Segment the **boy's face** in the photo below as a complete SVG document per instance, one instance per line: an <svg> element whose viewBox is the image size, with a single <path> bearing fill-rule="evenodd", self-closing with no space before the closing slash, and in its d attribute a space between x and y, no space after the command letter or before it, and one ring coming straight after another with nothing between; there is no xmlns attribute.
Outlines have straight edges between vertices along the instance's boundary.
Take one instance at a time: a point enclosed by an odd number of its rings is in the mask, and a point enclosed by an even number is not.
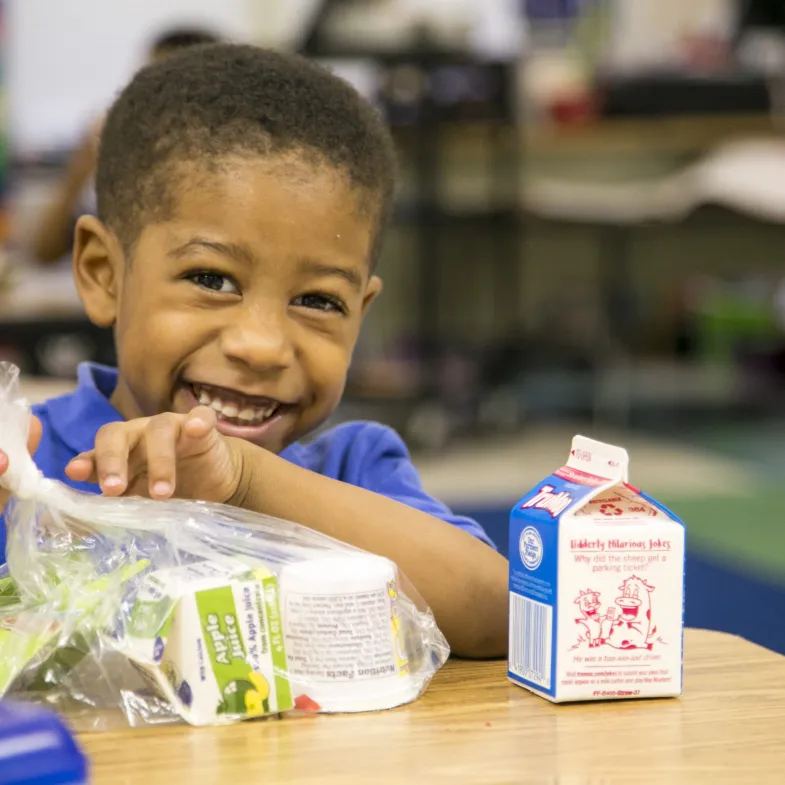
<svg viewBox="0 0 785 785"><path fill-rule="evenodd" d="M358 212L357 196L334 170L290 161L230 161L217 170L184 180L175 218L147 225L141 232L131 260L126 264L116 242L95 219L81 219L75 254L76 279L88 312L97 323L114 323L120 379L112 401L126 419L172 411L185 414L200 402L216 408L220 431L277 452L322 424L339 404L362 319L382 285L367 267L374 229L373 219Z"/></svg>

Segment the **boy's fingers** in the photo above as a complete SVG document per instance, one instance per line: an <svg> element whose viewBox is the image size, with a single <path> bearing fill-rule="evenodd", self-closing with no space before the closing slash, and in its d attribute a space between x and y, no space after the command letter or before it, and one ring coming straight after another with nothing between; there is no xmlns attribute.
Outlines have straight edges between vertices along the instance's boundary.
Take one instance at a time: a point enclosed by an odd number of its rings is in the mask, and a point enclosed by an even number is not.
<svg viewBox="0 0 785 785"><path fill-rule="evenodd" d="M198 406L190 411L185 421L183 429L185 434L191 437L198 438L202 437L210 433L217 423L217 419L215 411L211 408L206 406Z"/></svg>
<svg viewBox="0 0 785 785"><path fill-rule="evenodd" d="M95 481L95 460L94 451L89 452L81 454L72 459L66 467L66 474L70 479L81 482Z"/></svg>
<svg viewBox="0 0 785 785"><path fill-rule="evenodd" d="M107 495L120 495L125 491L128 481L128 464L129 454L139 441L140 435L139 429L130 430L125 423L112 423L101 428L96 436L94 452L95 472L102 492Z"/></svg>
<svg viewBox="0 0 785 785"><path fill-rule="evenodd" d="M95 449L77 456L66 466L66 473L73 481L98 482L105 495L121 495L129 489L129 474L133 474L136 464L147 480L147 492L153 498L163 499L171 497L175 493L177 458L201 454L211 447L217 421L215 412L209 407L201 406L193 409L185 418L181 415L165 414L138 421L138 427L129 428L130 423L112 423L100 429L96 437ZM145 489L133 490L144 493Z"/></svg>
<svg viewBox="0 0 785 785"><path fill-rule="evenodd" d="M201 406L192 410L185 419L181 427L180 437L178 445L178 455L183 458L201 455L209 450L217 433L215 429L217 422L216 413L209 407Z"/></svg>
<svg viewBox="0 0 785 785"><path fill-rule="evenodd" d="M147 426L144 444L147 462L148 488L149 493L152 498L163 499L171 497L174 492L176 481L176 447L181 428L181 420L175 415L161 415L151 419Z"/></svg>

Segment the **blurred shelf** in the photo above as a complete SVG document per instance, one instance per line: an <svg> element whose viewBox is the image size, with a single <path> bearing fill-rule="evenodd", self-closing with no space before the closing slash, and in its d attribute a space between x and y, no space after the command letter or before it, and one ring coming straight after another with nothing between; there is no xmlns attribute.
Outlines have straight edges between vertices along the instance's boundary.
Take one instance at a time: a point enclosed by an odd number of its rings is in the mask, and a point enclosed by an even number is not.
<svg viewBox="0 0 785 785"><path fill-rule="evenodd" d="M523 131L527 152L531 154L582 154L607 152L613 154L639 153L644 150L666 153L688 150L706 150L719 143L751 136L779 137L782 132L782 124L775 115L721 115L717 116L691 116L624 119L606 119L572 125L526 126Z"/></svg>
<svg viewBox="0 0 785 785"><path fill-rule="evenodd" d="M519 204L511 204L505 207L493 206L476 201L473 205L466 207L465 203L459 208L452 208L441 199L430 204L415 201L398 203L395 213L395 220L401 225L422 221L420 214L424 209L428 210L429 225L435 228L445 228L462 227L471 228L520 227L521 213Z"/></svg>
<svg viewBox="0 0 785 785"><path fill-rule="evenodd" d="M467 49L442 47L429 42L424 43L413 41L411 47L401 48L371 48L359 45L323 43L317 42L312 53L314 57L347 60L370 60L393 66L398 65L414 64L430 67L468 65L477 65L506 68L515 63L505 58L485 58Z"/></svg>
<svg viewBox="0 0 785 785"><path fill-rule="evenodd" d="M14 260L0 290L0 324L5 325L21 324L48 320L59 321L86 321L84 310L76 290L70 265L59 265L47 268L39 265L32 260L19 258Z"/></svg>
<svg viewBox="0 0 785 785"><path fill-rule="evenodd" d="M497 122L467 120L449 123L440 132L440 139L457 153L464 153L486 139L490 130L495 130L504 137L516 138L524 143L528 154L586 154L599 153L618 154L639 153L643 150L670 153L687 150L705 150L721 142L757 136L778 138L782 137L784 118L769 114L765 115L737 115L658 117L627 119L600 119L571 124L549 123L524 124L519 129ZM396 136L404 145L417 137L417 127L405 126L394 130Z"/></svg>
<svg viewBox="0 0 785 785"><path fill-rule="evenodd" d="M57 298L43 299L37 302L19 302L11 292L7 297L0 296L0 327L8 329L14 327L22 328L26 325L46 325L51 329L55 329L59 326L89 323L80 301L75 303L68 300L58 300Z"/></svg>
<svg viewBox="0 0 785 785"><path fill-rule="evenodd" d="M632 362L611 362L595 369L575 370L556 367L549 369L521 367L501 386L519 399L523 409L533 416L546 412L567 413L605 407L653 409L703 408L719 410L744 403L750 396L750 382L730 366L712 366L698 361L678 362L662 359L645 359ZM427 398L427 384L414 381L405 387L394 382L385 386L380 374L378 384L372 378L347 385L346 399L353 402L395 407L417 403ZM494 390L485 389L480 382L473 392L467 390L467 397L477 399L495 394ZM414 380L424 375L415 369L408 375ZM362 372L362 363L356 363L355 372Z"/></svg>

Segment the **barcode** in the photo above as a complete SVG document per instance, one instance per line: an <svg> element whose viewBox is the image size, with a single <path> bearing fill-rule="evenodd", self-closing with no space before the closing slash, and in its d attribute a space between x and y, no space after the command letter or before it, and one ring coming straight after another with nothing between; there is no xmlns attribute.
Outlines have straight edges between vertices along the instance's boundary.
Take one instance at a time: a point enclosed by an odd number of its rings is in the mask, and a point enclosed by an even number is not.
<svg viewBox="0 0 785 785"><path fill-rule="evenodd" d="M552 635L552 607L512 593L510 594L509 667L511 673L547 690L551 685Z"/></svg>

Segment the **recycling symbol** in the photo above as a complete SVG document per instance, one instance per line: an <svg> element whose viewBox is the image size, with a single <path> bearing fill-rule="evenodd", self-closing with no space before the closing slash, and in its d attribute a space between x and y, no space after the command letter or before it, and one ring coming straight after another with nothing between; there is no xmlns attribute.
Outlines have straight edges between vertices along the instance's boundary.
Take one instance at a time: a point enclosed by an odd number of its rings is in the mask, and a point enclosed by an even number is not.
<svg viewBox="0 0 785 785"><path fill-rule="evenodd" d="M619 516L623 514L623 510L620 508L612 504L607 503L601 505L600 510L600 514L607 516Z"/></svg>

